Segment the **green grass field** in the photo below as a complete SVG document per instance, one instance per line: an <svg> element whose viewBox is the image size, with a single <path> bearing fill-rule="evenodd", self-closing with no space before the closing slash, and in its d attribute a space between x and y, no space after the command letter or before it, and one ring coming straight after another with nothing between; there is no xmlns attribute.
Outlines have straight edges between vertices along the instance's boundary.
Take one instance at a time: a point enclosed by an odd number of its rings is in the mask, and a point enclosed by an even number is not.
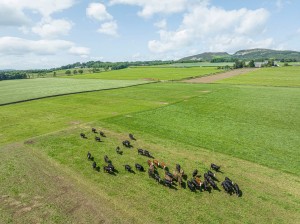
<svg viewBox="0 0 300 224"><path fill-rule="evenodd" d="M229 78L218 81L217 83L236 84L258 85L275 86L289 86L294 87L292 86L299 87L300 85L299 79L300 75L300 67L296 66L289 66L287 67L267 68L263 68L249 73Z"/></svg>
<svg viewBox="0 0 300 224"><path fill-rule="evenodd" d="M0 104L2 104L43 97L55 95L96 90L107 89L122 87L139 84L146 83L146 81L128 80L124 81L106 80L97 80L67 79L45 78L38 79L15 80L3 81L0 82Z"/></svg>
<svg viewBox="0 0 300 224"><path fill-rule="evenodd" d="M169 68L171 67L166 68L151 66L152 67L132 67L124 69L105 72L89 74L72 76L64 76L64 78L87 79L98 79L121 80L178 80L186 78L202 76L211 74L216 73L221 71L214 67L202 67L180 68Z"/></svg>
<svg viewBox="0 0 300 224"><path fill-rule="evenodd" d="M299 174L300 116L299 87L271 87L252 85L213 84L194 84L175 82L160 82L105 91L100 91L55 97L3 106L0 107L0 223L156 223L300 223L300 178ZM190 179L192 171L197 168L202 176L207 170L211 162L221 165L222 173L216 173L217 178L222 182L226 175L239 184L242 191L242 197L226 194L218 181L219 191L191 193L186 187L181 188L177 185L170 189L157 183L144 172L127 173L124 169L124 163L133 166L137 162L147 168L147 158L137 154L137 148L147 149L160 161L166 162L172 173L176 163L180 163ZM116 176L103 173L104 155L108 155L117 169ZM107 136L101 143L95 142L91 127L103 130ZM120 144L132 132L138 140L132 142L134 148L128 150ZM100 168L100 172L94 171L86 157L87 151L91 152ZM119 145L123 149L123 155L118 155L114 149ZM78 137L81 132L86 133L87 139ZM163 177L163 170L158 167L158 173ZM97 82L97 80L81 80ZM283 79L276 81L284 83Z"/></svg>
<svg viewBox="0 0 300 224"><path fill-rule="evenodd" d="M166 67L214 67L229 66L233 66L234 63L232 62L213 63L205 62L196 62L194 63L177 63L166 65Z"/></svg>

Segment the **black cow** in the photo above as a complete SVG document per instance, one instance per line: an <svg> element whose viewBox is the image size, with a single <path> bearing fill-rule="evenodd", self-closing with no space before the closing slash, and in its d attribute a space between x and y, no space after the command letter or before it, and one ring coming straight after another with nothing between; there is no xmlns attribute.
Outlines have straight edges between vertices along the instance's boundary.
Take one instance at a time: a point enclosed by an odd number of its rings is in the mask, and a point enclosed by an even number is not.
<svg viewBox="0 0 300 224"><path fill-rule="evenodd" d="M225 177L225 181L227 181L231 183L232 185L233 183L233 181L227 177Z"/></svg>
<svg viewBox="0 0 300 224"><path fill-rule="evenodd" d="M137 163L135 165L136 170L143 171L144 171L144 170L143 166Z"/></svg>
<svg viewBox="0 0 300 224"><path fill-rule="evenodd" d="M180 164L176 164L176 169L179 173L181 169L181 168Z"/></svg>
<svg viewBox="0 0 300 224"><path fill-rule="evenodd" d="M108 162L108 167L112 169L114 172L115 170L115 168L111 162L109 164Z"/></svg>
<svg viewBox="0 0 300 224"><path fill-rule="evenodd" d="M101 141L100 137L96 136L95 137L95 141L100 142L101 142Z"/></svg>
<svg viewBox="0 0 300 224"><path fill-rule="evenodd" d="M194 177L198 174L198 170L196 169L195 169L192 174L193 178Z"/></svg>
<svg viewBox="0 0 300 224"><path fill-rule="evenodd" d="M207 180L210 185L215 189L217 189L218 188L215 182L210 178Z"/></svg>
<svg viewBox="0 0 300 224"><path fill-rule="evenodd" d="M138 154L143 155L144 155L144 150L142 149L138 149Z"/></svg>
<svg viewBox="0 0 300 224"><path fill-rule="evenodd" d="M133 133L132 135L130 132L129 137L131 140L136 140L134 136L133 137Z"/></svg>
<svg viewBox="0 0 300 224"><path fill-rule="evenodd" d="M80 133L80 137L82 138L86 138L86 135L84 133Z"/></svg>
<svg viewBox="0 0 300 224"><path fill-rule="evenodd" d="M107 163L111 163L111 162L106 154L104 157L104 161Z"/></svg>
<svg viewBox="0 0 300 224"><path fill-rule="evenodd" d="M145 150L144 149L143 155L149 157L151 157L151 155L149 151Z"/></svg>
<svg viewBox="0 0 300 224"><path fill-rule="evenodd" d="M106 136L104 132L100 131L100 135L103 137L107 137Z"/></svg>
<svg viewBox="0 0 300 224"><path fill-rule="evenodd" d="M241 195L241 192L239 188L238 184L234 183L236 184L233 185L234 189L235 192L238 197Z"/></svg>
<svg viewBox="0 0 300 224"><path fill-rule="evenodd" d="M123 150L122 152L119 146L116 147L116 152L121 155L123 154Z"/></svg>
<svg viewBox="0 0 300 224"><path fill-rule="evenodd" d="M92 132L94 133L98 133L97 132L95 128L92 128Z"/></svg>
<svg viewBox="0 0 300 224"><path fill-rule="evenodd" d="M174 179L174 175L171 173L167 171L164 173L172 179Z"/></svg>
<svg viewBox="0 0 300 224"><path fill-rule="evenodd" d="M215 174L209 170L208 169L207 175L213 178L215 178Z"/></svg>
<svg viewBox="0 0 300 224"><path fill-rule="evenodd" d="M153 178L159 183L160 183L160 176L158 174L154 174Z"/></svg>
<svg viewBox="0 0 300 224"><path fill-rule="evenodd" d="M92 156L90 152L88 152L87 155L88 160L91 160Z"/></svg>
<svg viewBox="0 0 300 224"><path fill-rule="evenodd" d="M208 184L209 183L205 180L202 185L204 190L207 191L208 191L208 186L209 188Z"/></svg>
<svg viewBox="0 0 300 224"><path fill-rule="evenodd" d="M97 165L95 161L92 163L93 170L94 169L98 168L97 167Z"/></svg>
<svg viewBox="0 0 300 224"><path fill-rule="evenodd" d="M211 163L211 169L212 169L218 172L220 168L221 167L215 164Z"/></svg>
<svg viewBox="0 0 300 224"><path fill-rule="evenodd" d="M190 190L191 191L195 191L195 188L192 182L188 180L187 183L188 187Z"/></svg>
<svg viewBox="0 0 300 224"><path fill-rule="evenodd" d="M127 170L128 172L132 172L131 166L129 165L124 165L126 171Z"/></svg>
<svg viewBox="0 0 300 224"><path fill-rule="evenodd" d="M104 172L113 173L114 172L112 168L108 166L103 166L103 168Z"/></svg>
<svg viewBox="0 0 300 224"><path fill-rule="evenodd" d="M165 179L163 181L164 185L169 187L169 189L172 185L172 181Z"/></svg>
<svg viewBox="0 0 300 224"><path fill-rule="evenodd" d="M127 147L128 148L132 147L131 146L130 142L127 140L126 140L122 142L123 146Z"/></svg>

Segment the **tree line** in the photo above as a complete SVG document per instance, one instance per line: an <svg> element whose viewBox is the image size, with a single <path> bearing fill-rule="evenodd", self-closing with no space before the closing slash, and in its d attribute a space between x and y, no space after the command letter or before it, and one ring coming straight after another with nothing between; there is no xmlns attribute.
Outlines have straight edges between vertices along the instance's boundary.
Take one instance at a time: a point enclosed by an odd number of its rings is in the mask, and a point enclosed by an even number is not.
<svg viewBox="0 0 300 224"><path fill-rule="evenodd" d="M22 79L27 79L28 77L26 72L24 71L0 71L0 82L1 80L5 80Z"/></svg>

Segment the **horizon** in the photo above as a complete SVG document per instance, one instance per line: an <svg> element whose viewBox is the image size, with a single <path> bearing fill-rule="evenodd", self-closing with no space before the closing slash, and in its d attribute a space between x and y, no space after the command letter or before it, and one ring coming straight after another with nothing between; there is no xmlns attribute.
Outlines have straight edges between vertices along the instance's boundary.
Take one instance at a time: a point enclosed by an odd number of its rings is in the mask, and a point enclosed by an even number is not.
<svg viewBox="0 0 300 224"><path fill-rule="evenodd" d="M31 0L24 1L18 0L3 0L0 4L1 15L0 20L0 70L10 69L19 70L56 68L65 65L77 62L98 61L111 62L167 60L177 60L181 58L203 53L214 52L225 52L232 54L240 50L246 50L260 48L274 50L283 50L300 51L300 44L298 40L300 36L300 24L296 22L300 19L297 10L300 6L300 2L289 0L240 2L236 0L224 2L219 0L178 0L172 2L165 0L158 1L118 0L89 1L77 0L45 0L38 2Z"/></svg>

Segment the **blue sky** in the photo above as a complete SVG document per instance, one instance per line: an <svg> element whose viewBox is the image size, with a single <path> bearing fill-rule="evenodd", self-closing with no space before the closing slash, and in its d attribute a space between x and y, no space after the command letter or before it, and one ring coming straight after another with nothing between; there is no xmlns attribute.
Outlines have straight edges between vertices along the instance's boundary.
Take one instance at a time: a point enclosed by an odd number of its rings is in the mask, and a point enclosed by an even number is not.
<svg viewBox="0 0 300 224"><path fill-rule="evenodd" d="M179 58L208 51L226 51L230 54L242 49L259 48L284 49L300 51L300 1L292 0L138 0L105 0L99 1L75 0L0 0L0 69L12 68L17 69L29 69L58 67L66 64L93 60L110 61L166 60Z"/></svg>

